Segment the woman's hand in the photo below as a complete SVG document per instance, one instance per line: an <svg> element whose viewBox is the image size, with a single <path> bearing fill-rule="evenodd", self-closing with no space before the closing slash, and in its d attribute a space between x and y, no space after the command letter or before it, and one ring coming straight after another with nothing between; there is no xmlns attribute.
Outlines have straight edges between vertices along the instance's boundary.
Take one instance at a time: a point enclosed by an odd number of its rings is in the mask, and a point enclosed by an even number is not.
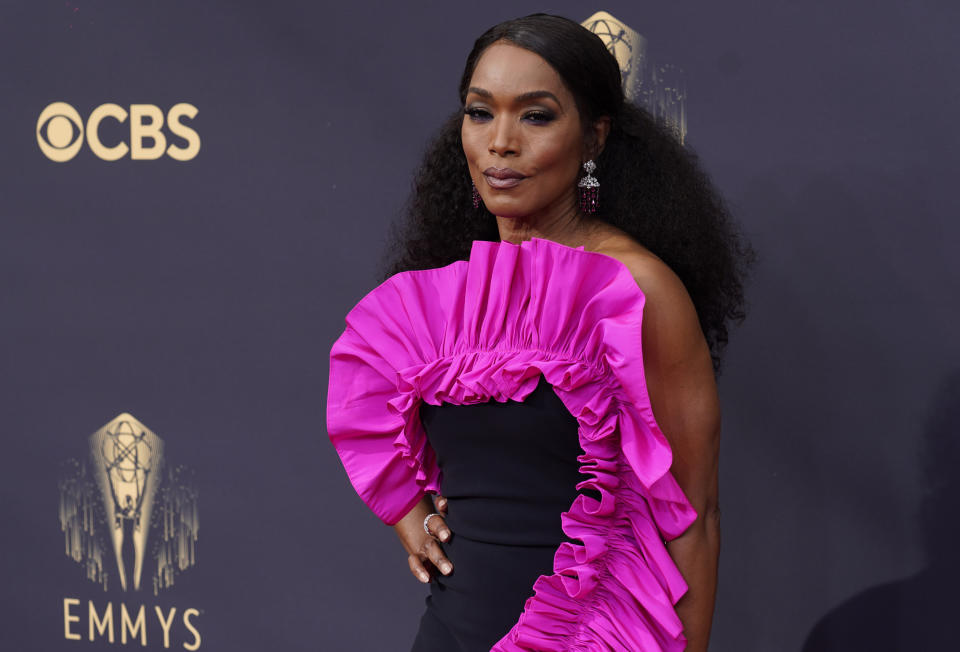
<svg viewBox="0 0 960 652"><path fill-rule="evenodd" d="M411 571L422 583L429 583L432 573L438 570L445 575L449 575L453 569L453 565L445 555L439 541L448 541L452 535L444 520L447 510L447 500L438 494L435 501L428 494L405 516L393 526L408 554L408 563ZM423 524L425 516L435 512L441 515L431 517L428 522L429 534L424 531Z"/></svg>

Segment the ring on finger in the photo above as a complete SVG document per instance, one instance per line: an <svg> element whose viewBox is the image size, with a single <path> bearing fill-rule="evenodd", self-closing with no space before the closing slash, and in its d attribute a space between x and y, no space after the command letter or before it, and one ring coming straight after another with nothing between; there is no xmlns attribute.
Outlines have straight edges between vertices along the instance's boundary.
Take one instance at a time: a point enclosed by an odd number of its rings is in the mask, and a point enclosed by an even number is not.
<svg viewBox="0 0 960 652"><path fill-rule="evenodd" d="M430 518L434 516L443 516L439 513L436 512L428 514L424 519L423 524L423 529L427 534L431 534L428 527L428 523Z"/></svg>

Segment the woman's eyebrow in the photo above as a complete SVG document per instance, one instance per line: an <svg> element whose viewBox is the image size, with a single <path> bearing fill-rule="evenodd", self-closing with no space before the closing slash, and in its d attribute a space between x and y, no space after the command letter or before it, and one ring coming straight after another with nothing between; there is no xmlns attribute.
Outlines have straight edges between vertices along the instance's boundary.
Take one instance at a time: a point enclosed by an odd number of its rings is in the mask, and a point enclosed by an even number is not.
<svg viewBox="0 0 960 652"><path fill-rule="evenodd" d="M562 106L562 105L558 98L551 92L544 90L525 92L515 97L515 101L521 102L534 99L538 99L546 97L551 99L559 105Z"/></svg>
<svg viewBox="0 0 960 652"><path fill-rule="evenodd" d="M468 92L476 94L486 98L492 98L493 94L489 91L485 89L477 87L469 87Z"/></svg>
<svg viewBox="0 0 960 652"><path fill-rule="evenodd" d="M556 96L551 92L546 90L536 90L523 93L513 98L517 102L522 102L546 97L551 99L562 107L562 104ZM469 87L468 92L476 94L489 99L494 95L488 90L478 87Z"/></svg>

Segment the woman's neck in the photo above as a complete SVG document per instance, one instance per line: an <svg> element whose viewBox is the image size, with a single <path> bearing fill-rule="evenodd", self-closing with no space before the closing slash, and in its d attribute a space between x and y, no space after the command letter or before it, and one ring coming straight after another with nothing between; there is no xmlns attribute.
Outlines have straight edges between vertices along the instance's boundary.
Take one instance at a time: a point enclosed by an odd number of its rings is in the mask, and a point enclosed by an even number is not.
<svg viewBox="0 0 960 652"><path fill-rule="evenodd" d="M598 233L603 224L600 220L583 215L574 207L573 209L551 215L542 215L526 217L496 217L501 240L516 244L534 237L553 241L571 247L587 246Z"/></svg>

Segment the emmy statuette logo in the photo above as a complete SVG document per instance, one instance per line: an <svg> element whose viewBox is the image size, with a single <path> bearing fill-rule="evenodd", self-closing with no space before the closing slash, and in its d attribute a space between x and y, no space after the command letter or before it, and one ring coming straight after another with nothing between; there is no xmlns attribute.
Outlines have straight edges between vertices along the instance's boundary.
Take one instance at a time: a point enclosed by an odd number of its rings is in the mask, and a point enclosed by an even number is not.
<svg viewBox="0 0 960 652"><path fill-rule="evenodd" d="M124 591L131 583L128 579L129 571L124 561L124 543L129 541L133 551L132 588L139 591L150 517L155 498L158 475L163 458L163 443L155 434L128 415L121 415L110 424L93 434L90 439L90 455L106 513L106 523L116 560L118 578Z"/></svg>
<svg viewBox="0 0 960 652"><path fill-rule="evenodd" d="M202 612L198 609L155 605L152 612L143 604L134 606L116 598L147 589L156 597L172 588L180 574L196 565L199 524L198 496L189 467L170 462L164 440L132 415L123 412L88 437L85 456L67 461L60 483L59 519L67 556L80 565L87 580L100 587L100 595L114 591L114 597L108 601L70 597L63 599L64 639L75 640L139 641L145 647L149 638L162 639L164 649L170 646L171 636L180 636L185 649L198 650L201 640L196 620Z"/></svg>
<svg viewBox="0 0 960 652"><path fill-rule="evenodd" d="M598 36L617 60L621 70L622 85L625 96L632 101L644 107L649 113L669 126L681 144L685 142L687 132L686 87L684 73L678 66L667 63L658 63L651 60L647 51L647 39L627 24L605 11L598 11L580 24Z"/></svg>

